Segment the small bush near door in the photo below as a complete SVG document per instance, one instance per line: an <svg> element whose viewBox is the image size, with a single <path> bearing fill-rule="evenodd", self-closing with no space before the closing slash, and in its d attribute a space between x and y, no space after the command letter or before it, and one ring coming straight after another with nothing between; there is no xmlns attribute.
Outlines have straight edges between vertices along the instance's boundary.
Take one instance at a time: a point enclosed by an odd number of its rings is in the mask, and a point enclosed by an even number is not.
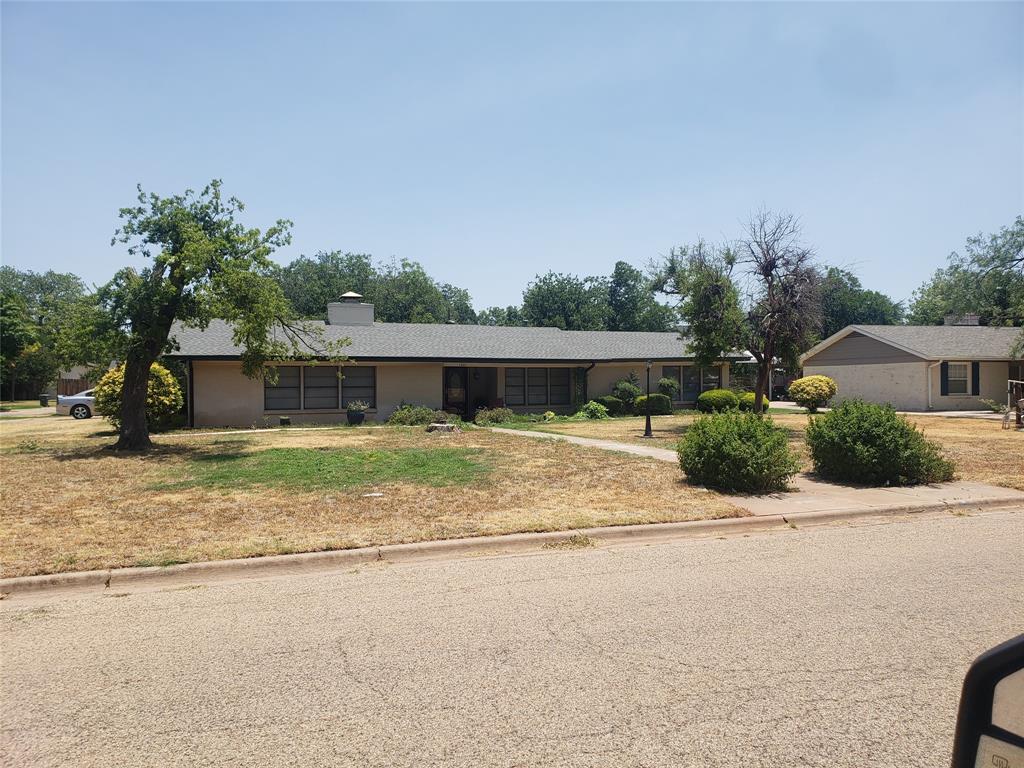
<svg viewBox="0 0 1024 768"><path fill-rule="evenodd" d="M689 482L726 491L756 493L785 490L791 477L797 473L799 466L789 447L786 431L772 422L770 418L732 411L697 418L677 447L680 466Z"/></svg>
<svg viewBox="0 0 1024 768"><path fill-rule="evenodd" d="M653 392L650 396L651 415L670 415L672 411L671 401L669 397L663 394ZM638 415L644 415L646 412L647 395L640 395L634 402L634 412Z"/></svg>
<svg viewBox="0 0 1024 768"><path fill-rule="evenodd" d="M953 463L943 457L938 445L925 439L924 434L891 407L849 399L822 416L812 417L806 430L807 443L816 472L826 479L879 486L890 485L912 485L951 480L955 469Z"/></svg>
<svg viewBox="0 0 1024 768"><path fill-rule="evenodd" d="M697 398L697 408L700 412L707 413L737 409L739 405L739 400L735 393L730 390L720 389L712 389L704 392Z"/></svg>
<svg viewBox="0 0 1024 768"><path fill-rule="evenodd" d="M403 404L395 410L387 420L387 424L401 426L422 426L434 423L447 423L453 421L454 417L448 413L427 407L408 404Z"/></svg>
<svg viewBox="0 0 1024 768"><path fill-rule="evenodd" d="M474 418L475 423L482 426L486 426L503 423L507 423L515 420L516 415L511 409L504 407L496 408L481 408L476 411Z"/></svg>

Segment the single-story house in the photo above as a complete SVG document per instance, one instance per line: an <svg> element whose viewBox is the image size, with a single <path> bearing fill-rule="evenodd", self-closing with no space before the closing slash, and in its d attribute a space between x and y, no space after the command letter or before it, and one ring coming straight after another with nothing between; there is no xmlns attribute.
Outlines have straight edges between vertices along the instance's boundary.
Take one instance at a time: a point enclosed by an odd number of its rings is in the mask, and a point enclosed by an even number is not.
<svg viewBox="0 0 1024 768"><path fill-rule="evenodd" d="M478 408L505 406L519 412L571 412L584 400L609 393L616 382L634 372L645 387L647 362L651 363L652 392L661 377L674 378L679 384L678 406L694 403L702 390L728 386L730 361L749 359L743 354L726 355L713 366L698 367L687 353L687 340L678 332L565 331L555 328L478 326L474 325L375 323L373 305L362 302L359 294L348 294L327 306L327 322L318 321L326 340L350 339L343 351L350 359L339 366L330 362L276 361L277 378L253 379L244 376L230 324L213 320L205 330L176 325L171 332L178 348L168 356L185 361L188 378L187 406L191 426L246 426L276 423L280 416L289 416L292 423L344 421L350 401L367 402L369 419L384 420L403 403L426 406L471 417Z"/></svg>
<svg viewBox="0 0 1024 768"><path fill-rule="evenodd" d="M800 357L804 375L825 375L835 380L838 388L837 399L858 398L873 402L890 403L899 410L917 411L936 410L974 410L985 407L979 402L982 398L1005 403L1007 396L1007 380L1024 380L1024 362L1010 353L1024 328L972 325L908 326L851 325L824 340Z"/></svg>

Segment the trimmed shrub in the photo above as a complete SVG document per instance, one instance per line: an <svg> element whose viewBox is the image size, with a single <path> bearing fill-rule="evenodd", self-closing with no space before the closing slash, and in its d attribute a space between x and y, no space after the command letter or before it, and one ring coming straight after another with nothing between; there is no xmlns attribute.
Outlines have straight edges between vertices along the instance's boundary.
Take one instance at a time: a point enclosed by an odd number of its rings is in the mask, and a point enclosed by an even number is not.
<svg viewBox="0 0 1024 768"><path fill-rule="evenodd" d="M659 393L652 393L650 396L650 407L652 415L670 415L672 412L672 406L670 398L667 395ZM646 403L648 399L647 395L642 395L634 401L634 412L638 415L644 415L646 412Z"/></svg>
<svg viewBox="0 0 1024 768"><path fill-rule="evenodd" d="M835 381L827 376L819 375L813 375L794 380L789 387L789 396L796 404L808 409L811 413L815 413L817 409L826 405L837 394L837 387Z"/></svg>
<svg viewBox="0 0 1024 768"><path fill-rule="evenodd" d="M705 413L720 412L728 410L733 410L739 408L739 400L735 393L730 390L722 389L712 389L704 392L697 398L697 409L701 412Z"/></svg>
<svg viewBox="0 0 1024 768"><path fill-rule="evenodd" d="M612 390L612 395L623 402L627 411L631 410L635 399L641 395L642 391L638 385L629 379L622 379L615 384Z"/></svg>
<svg viewBox="0 0 1024 768"><path fill-rule="evenodd" d="M657 383L658 392L668 397L670 401L676 399L680 390L678 381L672 378L663 377Z"/></svg>
<svg viewBox="0 0 1024 768"><path fill-rule="evenodd" d="M609 419L608 409L600 403L591 400L582 406L576 415L582 418L596 420Z"/></svg>
<svg viewBox="0 0 1024 768"><path fill-rule="evenodd" d="M543 413L542 417L545 422L551 421L555 419L557 415L554 411L547 411Z"/></svg>
<svg viewBox="0 0 1024 768"><path fill-rule="evenodd" d="M825 479L872 485L912 485L950 480L955 470L952 462L944 458L938 445L925 439L924 434L889 405L879 405L858 400L847 400L824 415L811 418L806 431L807 443L816 472Z"/></svg>
<svg viewBox="0 0 1024 768"><path fill-rule="evenodd" d="M622 400L612 395L605 395L593 399L593 401L605 406L610 416L619 416L627 413L627 406Z"/></svg>
<svg viewBox="0 0 1024 768"><path fill-rule="evenodd" d="M454 416L446 412L423 406L417 406L403 403L387 419L387 424L399 426L422 426L434 423L449 423L455 420Z"/></svg>
<svg viewBox="0 0 1024 768"><path fill-rule="evenodd" d="M784 490L790 478L797 473L799 465L789 447L786 430L774 424L771 419L753 414L731 411L697 418L676 447L680 465L689 482L727 491L756 493Z"/></svg>
<svg viewBox="0 0 1024 768"><path fill-rule="evenodd" d="M755 392L743 392L738 395L738 404L739 410L743 411L752 412L754 408L755 400ZM770 405L767 393L763 398L762 404L763 412L768 412Z"/></svg>
<svg viewBox="0 0 1024 768"><path fill-rule="evenodd" d="M476 424L484 426L503 423L507 423L515 420L516 414L509 408L504 407L492 408L483 407L476 411L474 418Z"/></svg>
<svg viewBox="0 0 1024 768"><path fill-rule="evenodd" d="M165 431L179 425L182 421L181 412L184 402L180 386L175 378L168 369L155 362L151 367L148 384L146 403L146 417L149 430L153 432ZM120 429L120 414L124 381L124 365L107 372L94 387L95 407L96 412L105 417L115 429Z"/></svg>

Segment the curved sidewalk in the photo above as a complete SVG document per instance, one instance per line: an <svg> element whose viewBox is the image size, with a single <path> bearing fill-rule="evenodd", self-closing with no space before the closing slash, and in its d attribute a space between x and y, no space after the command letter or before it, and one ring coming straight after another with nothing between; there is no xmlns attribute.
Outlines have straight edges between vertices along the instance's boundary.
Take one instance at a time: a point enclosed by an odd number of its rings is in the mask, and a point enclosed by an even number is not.
<svg viewBox="0 0 1024 768"><path fill-rule="evenodd" d="M1024 492L976 482L961 481L910 487L891 487L883 488L848 486L820 481L801 473L791 482L792 491L762 495L728 495L729 501L757 516L780 515L809 512L838 512L862 510L895 511L947 506L962 506L980 503L1024 503ZM669 449L560 434L494 427L492 431L529 437L564 440L581 446L628 453L643 457L677 463L676 453Z"/></svg>

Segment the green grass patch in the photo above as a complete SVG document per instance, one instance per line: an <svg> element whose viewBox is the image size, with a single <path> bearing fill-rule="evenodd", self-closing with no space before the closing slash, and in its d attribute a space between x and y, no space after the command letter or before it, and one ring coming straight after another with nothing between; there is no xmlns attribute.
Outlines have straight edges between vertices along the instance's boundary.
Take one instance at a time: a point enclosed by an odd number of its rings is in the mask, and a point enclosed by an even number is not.
<svg viewBox="0 0 1024 768"><path fill-rule="evenodd" d="M482 461L479 450L460 448L406 449L338 449L270 448L253 452L225 452L199 455L191 460L188 479L159 484L157 489L173 489L193 487L234 488L254 486L284 487L308 490L316 490L370 486L392 483L410 483L434 487L471 484L480 480L491 470L490 466Z"/></svg>

